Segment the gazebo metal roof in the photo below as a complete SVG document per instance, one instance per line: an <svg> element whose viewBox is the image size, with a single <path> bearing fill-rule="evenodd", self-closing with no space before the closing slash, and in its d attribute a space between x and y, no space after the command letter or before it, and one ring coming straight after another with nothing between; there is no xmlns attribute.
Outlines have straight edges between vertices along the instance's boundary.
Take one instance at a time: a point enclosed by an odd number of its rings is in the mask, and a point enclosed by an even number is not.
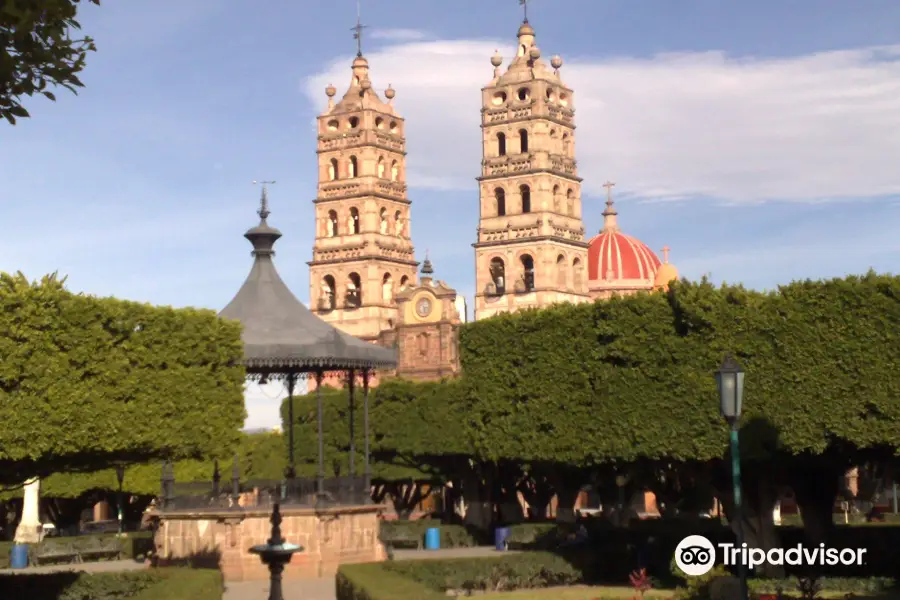
<svg viewBox="0 0 900 600"><path fill-rule="evenodd" d="M232 301L219 313L220 317L239 320L243 325L244 363L249 373L272 374L329 371L357 369L393 368L398 364L396 351L367 342L343 332L316 316L297 299L280 277L273 262L274 244L282 235L280 231L269 226L266 220L269 215L266 190L264 186L259 212L260 224L246 232L245 236L253 245L254 262L248 277Z"/></svg>

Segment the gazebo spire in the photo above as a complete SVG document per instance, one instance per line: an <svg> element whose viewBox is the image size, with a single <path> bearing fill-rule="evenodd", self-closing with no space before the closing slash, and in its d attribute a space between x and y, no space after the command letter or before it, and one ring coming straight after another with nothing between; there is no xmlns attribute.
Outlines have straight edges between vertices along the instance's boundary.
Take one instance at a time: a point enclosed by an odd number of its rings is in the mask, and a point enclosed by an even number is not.
<svg viewBox="0 0 900 600"><path fill-rule="evenodd" d="M265 256L274 256L274 244L282 235L278 229L273 228L268 225L266 219L270 214L267 193L267 185L276 183L273 181L253 181L254 185L258 183L262 185L260 203L260 207L257 213L260 217L260 223L256 227L252 228L245 233L245 237L253 244L254 249L252 253L257 258Z"/></svg>

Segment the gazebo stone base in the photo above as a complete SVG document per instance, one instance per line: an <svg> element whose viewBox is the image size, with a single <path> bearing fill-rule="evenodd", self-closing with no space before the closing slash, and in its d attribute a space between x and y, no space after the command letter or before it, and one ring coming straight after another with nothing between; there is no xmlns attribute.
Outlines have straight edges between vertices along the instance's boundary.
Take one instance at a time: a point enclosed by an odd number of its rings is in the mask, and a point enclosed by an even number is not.
<svg viewBox="0 0 900 600"><path fill-rule="evenodd" d="M159 566L191 563L197 566L219 566L226 582L268 580L270 573L259 557L248 550L253 546L266 543L271 533L270 510L260 508L240 510L199 510L155 513L160 522L154 538L156 550L155 562ZM294 555L282 574L285 579L308 579L334 576L339 566L345 564L382 561L386 559L385 548L378 538L380 506L342 506L317 510L310 508L281 507L283 536L289 543L298 544L305 550Z"/></svg>

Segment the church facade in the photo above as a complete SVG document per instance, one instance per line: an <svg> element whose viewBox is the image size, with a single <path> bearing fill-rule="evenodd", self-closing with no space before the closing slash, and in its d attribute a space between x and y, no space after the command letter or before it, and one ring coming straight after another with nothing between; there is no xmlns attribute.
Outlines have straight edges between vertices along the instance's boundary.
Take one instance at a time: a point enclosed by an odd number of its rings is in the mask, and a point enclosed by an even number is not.
<svg viewBox="0 0 900 600"><path fill-rule="evenodd" d="M516 54L504 69L501 55L490 57L494 77L481 90L482 162L478 185L479 225L474 243L476 288L473 311L476 320L508 312L566 302L579 303L662 288L679 276L665 249L663 262L648 246L620 230L609 181L603 227L588 239L582 215L581 179L577 171L574 91L561 80L562 59L557 55L546 62L536 42L535 31L526 19L518 29ZM317 120L318 190L314 204L316 232L310 268L310 307L319 317L358 338L399 349L399 365L395 375L413 379L438 379L459 374L458 331L466 316L466 302L448 283L433 278L433 268L426 256L420 272L411 234L412 208L406 177L406 123L394 106L396 91L389 86L380 96L374 89L369 63L360 50L351 66L350 84L338 102L334 85L326 86L327 107Z"/></svg>

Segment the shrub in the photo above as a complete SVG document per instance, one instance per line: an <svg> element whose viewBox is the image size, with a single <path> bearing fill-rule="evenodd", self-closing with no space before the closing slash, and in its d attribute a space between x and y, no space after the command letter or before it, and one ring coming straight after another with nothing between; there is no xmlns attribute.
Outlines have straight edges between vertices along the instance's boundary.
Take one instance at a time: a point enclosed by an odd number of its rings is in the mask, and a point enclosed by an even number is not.
<svg viewBox="0 0 900 600"><path fill-rule="evenodd" d="M436 591L428 588L422 584L404 577L399 574L384 570L385 563L370 563L368 564L344 565L339 568L336 578L336 594L337 600L442 600L443 596Z"/></svg>
<svg viewBox="0 0 900 600"><path fill-rule="evenodd" d="M440 529L442 546L451 548L468 547L478 546L478 541L464 526L443 524L439 521L430 519L421 519L412 521L381 521L380 530L383 538L388 538L398 532L411 532L420 539L424 538L427 529L436 527Z"/></svg>
<svg viewBox="0 0 900 600"><path fill-rule="evenodd" d="M31 600L117 600L130 597L134 600L221 600L224 590L221 574L214 570L168 569L109 573L62 572L46 574L28 574L0 575L0 587L4 592L4 598L27 598Z"/></svg>
<svg viewBox="0 0 900 600"><path fill-rule="evenodd" d="M581 580L582 574L562 557L553 554L536 552L485 558L466 558L446 560L404 561L385 563L385 569L405 576L438 591L455 590L480 590L501 591L528 588L540 588L558 585L568 585Z"/></svg>
<svg viewBox="0 0 900 600"><path fill-rule="evenodd" d="M447 590L486 591L499 591L567 585L579 582L583 574L561 557L547 553L524 553L507 555L501 557L398 561L375 564L340 566L337 578L338 600L428 600L444 597Z"/></svg>

